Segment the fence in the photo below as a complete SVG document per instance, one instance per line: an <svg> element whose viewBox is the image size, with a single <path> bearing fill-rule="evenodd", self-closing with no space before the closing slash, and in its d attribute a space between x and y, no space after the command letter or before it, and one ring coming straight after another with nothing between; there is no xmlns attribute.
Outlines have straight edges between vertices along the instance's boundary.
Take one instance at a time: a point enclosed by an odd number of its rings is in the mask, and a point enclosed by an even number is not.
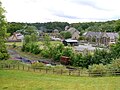
<svg viewBox="0 0 120 90"><path fill-rule="evenodd" d="M9 70L21 70L34 72L38 72L44 74L55 74L62 75L77 76L113 76L114 75L115 76L120 75L120 72L118 71L116 71L110 70L103 73L97 72L89 72L88 70L78 69L66 69L52 68L45 67L47 68L44 67L43 69L43 67L39 68L32 68L31 66L21 65L12 65L8 64L10 65L5 64L1 64L3 65L0 65L0 69Z"/></svg>

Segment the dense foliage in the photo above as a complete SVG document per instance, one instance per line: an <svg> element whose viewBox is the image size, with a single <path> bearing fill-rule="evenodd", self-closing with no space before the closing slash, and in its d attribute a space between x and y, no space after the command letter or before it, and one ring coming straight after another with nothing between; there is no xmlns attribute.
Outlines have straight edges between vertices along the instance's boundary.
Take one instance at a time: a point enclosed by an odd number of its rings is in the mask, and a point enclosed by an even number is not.
<svg viewBox="0 0 120 90"><path fill-rule="evenodd" d="M4 12L6 11L2 8L1 1L0 4L0 60L8 59L9 56L7 51L6 48L5 44L6 32L6 27L7 23L5 19Z"/></svg>
<svg viewBox="0 0 120 90"><path fill-rule="evenodd" d="M64 39L68 39L72 37L71 33L67 31L61 31L60 34Z"/></svg>
<svg viewBox="0 0 120 90"><path fill-rule="evenodd" d="M113 21L99 22L88 22L78 23L74 23L70 24L66 22L55 22L39 23L26 23L10 22L8 23L7 32L12 34L14 32L18 30L23 30L28 26L34 26L39 30L43 31L44 32L49 32L47 33L52 32L53 32L54 29L58 29L59 31L63 31L65 30L65 26L71 26L77 29L81 32L81 34L86 31L100 31L115 32L119 32L120 30L120 20L111 20Z"/></svg>
<svg viewBox="0 0 120 90"><path fill-rule="evenodd" d="M25 52L30 52L35 54L39 54L41 50L40 49L38 44L37 43L37 39L36 35L32 34L30 37L30 35L26 35L24 39L23 45L21 50Z"/></svg>

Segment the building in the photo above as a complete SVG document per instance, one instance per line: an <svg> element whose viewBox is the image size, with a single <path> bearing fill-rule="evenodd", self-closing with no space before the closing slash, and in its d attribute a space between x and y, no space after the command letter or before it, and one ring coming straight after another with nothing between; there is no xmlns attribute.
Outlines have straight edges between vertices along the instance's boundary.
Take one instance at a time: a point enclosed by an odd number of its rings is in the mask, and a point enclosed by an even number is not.
<svg viewBox="0 0 120 90"><path fill-rule="evenodd" d="M69 45L74 46L78 46L79 44L79 42L77 40L67 39L62 41L65 46Z"/></svg>
<svg viewBox="0 0 120 90"><path fill-rule="evenodd" d="M8 41L11 42L21 42L22 41L24 37L21 33L15 32L14 31L13 35L8 38Z"/></svg>
<svg viewBox="0 0 120 90"><path fill-rule="evenodd" d="M52 37L57 38L59 38L60 34L58 29L54 29L52 35Z"/></svg>
<svg viewBox="0 0 120 90"><path fill-rule="evenodd" d="M118 33L110 32L94 32L88 31L90 32L86 32L84 35L86 39L89 43L95 43L97 45L103 45L108 46L108 45L116 43L118 38L119 38L119 34Z"/></svg>
<svg viewBox="0 0 120 90"><path fill-rule="evenodd" d="M79 34L81 33L76 29L73 27L67 28L69 27L65 27L65 31L66 31L70 32L72 36L71 39L77 39L81 36Z"/></svg>

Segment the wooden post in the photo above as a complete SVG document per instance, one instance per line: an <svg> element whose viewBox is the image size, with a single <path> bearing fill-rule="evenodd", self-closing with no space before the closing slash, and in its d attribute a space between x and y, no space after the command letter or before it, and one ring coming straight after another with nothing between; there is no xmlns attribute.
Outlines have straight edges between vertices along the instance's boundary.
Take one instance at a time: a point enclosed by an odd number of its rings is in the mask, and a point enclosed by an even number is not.
<svg viewBox="0 0 120 90"><path fill-rule="evenodd" d="M46 69L46 74L48 71L46 67Z"/></svg>
<svg viewBox="0 0 120 90"><path fill-rule="evenodd" d="M71 70L69 70L69 75L71 75Z"/></svg>
<svg viewBox="0 0 120 90"><path fill-rule="evenodd" d="M78 76L80 76L80 70L78 70Z"/></svg>
<svg viewBox="0 0 120 90"><path fill-rule="evenodd" d="M8 65L8 69L10 69L10 65L8 63L7 67Z"/></svg>
<svg viewBox="0 0 120 90"><path fill-rule="evenodd" d="M2 66L2 70L4 68L3 64Z"/></svg>
<svg viewBox="0 0 120 90"><path fill-rule="evenodd" d="M90 77L91 75L90 70L88 73Z"/></svg>
<svg viewBox="0 0 120 90"><path fill-rule="evenodd" d="M13 69L15 69L15 65L13 65Z"/></svg>
<svg viewBox="0 0 120 90"><path fill-rule="evenodd" d="M61 74L62 76L63 71L61 68Z"/></svg>
<svg viewBox="0 0 120 90"><path fill-rule="evenodd" d="M24 64L23 66L23 71L24 69Z"/></svg>
<svg viewBox="0 0 120 90"><path fill-rule="evenodd" d="M29 67L28 65L28 72L30 68Z"/></svg>
<svg viewBox="0 0 120 90"><path fill-rule="evenodd" d="M11 66L10 67L10 63L8 66L9 70Z"/></svg>
<svg viewBox="0 0 120 90"><path fill-rule="evenodd" d="M40 67L39 72L41 72L41 68Z"/></svg>
<svg viewBox="0 0 120 90"><path fill-rule="evenodd" d="M18 71L19 69L19 64L18 66Z"/></svg>
<svg viewBox="0 0 120 90"><path fill-rule="evenodd" d="M33 68L34 73L35 72L35 68Z"/></svg>
<svg viewBox="0 0 120 90"><path fill-rule="evenodd" d="M53 69L53 75L54 73L54 67Z"/></svg>

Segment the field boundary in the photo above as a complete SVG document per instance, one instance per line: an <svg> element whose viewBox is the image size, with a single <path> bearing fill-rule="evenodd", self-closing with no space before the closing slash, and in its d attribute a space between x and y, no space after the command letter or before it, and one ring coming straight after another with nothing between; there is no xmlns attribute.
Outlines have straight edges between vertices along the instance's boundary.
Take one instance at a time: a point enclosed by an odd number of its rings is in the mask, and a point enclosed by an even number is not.
<svg viewBox="0 0 120 90"><path fill-rule="evenodd" d="M102 76L100 77L105 76L119 76L120 74L120 72L118 71L116 71L110 70L103 73L97 72L92 72L86 71L79 69L63 69L55 68L57 69L48 67L35 68L32 68L32 67L28 65L29 66L25 65L12 65L8 64L10 65L6 64L2 64L1 66L0 64L0 70L20 70L33 72L37 72L43 74L51 74L62 75L75 76L79 76L90 77L88 76L92 77L97 76Z"/></svg>

